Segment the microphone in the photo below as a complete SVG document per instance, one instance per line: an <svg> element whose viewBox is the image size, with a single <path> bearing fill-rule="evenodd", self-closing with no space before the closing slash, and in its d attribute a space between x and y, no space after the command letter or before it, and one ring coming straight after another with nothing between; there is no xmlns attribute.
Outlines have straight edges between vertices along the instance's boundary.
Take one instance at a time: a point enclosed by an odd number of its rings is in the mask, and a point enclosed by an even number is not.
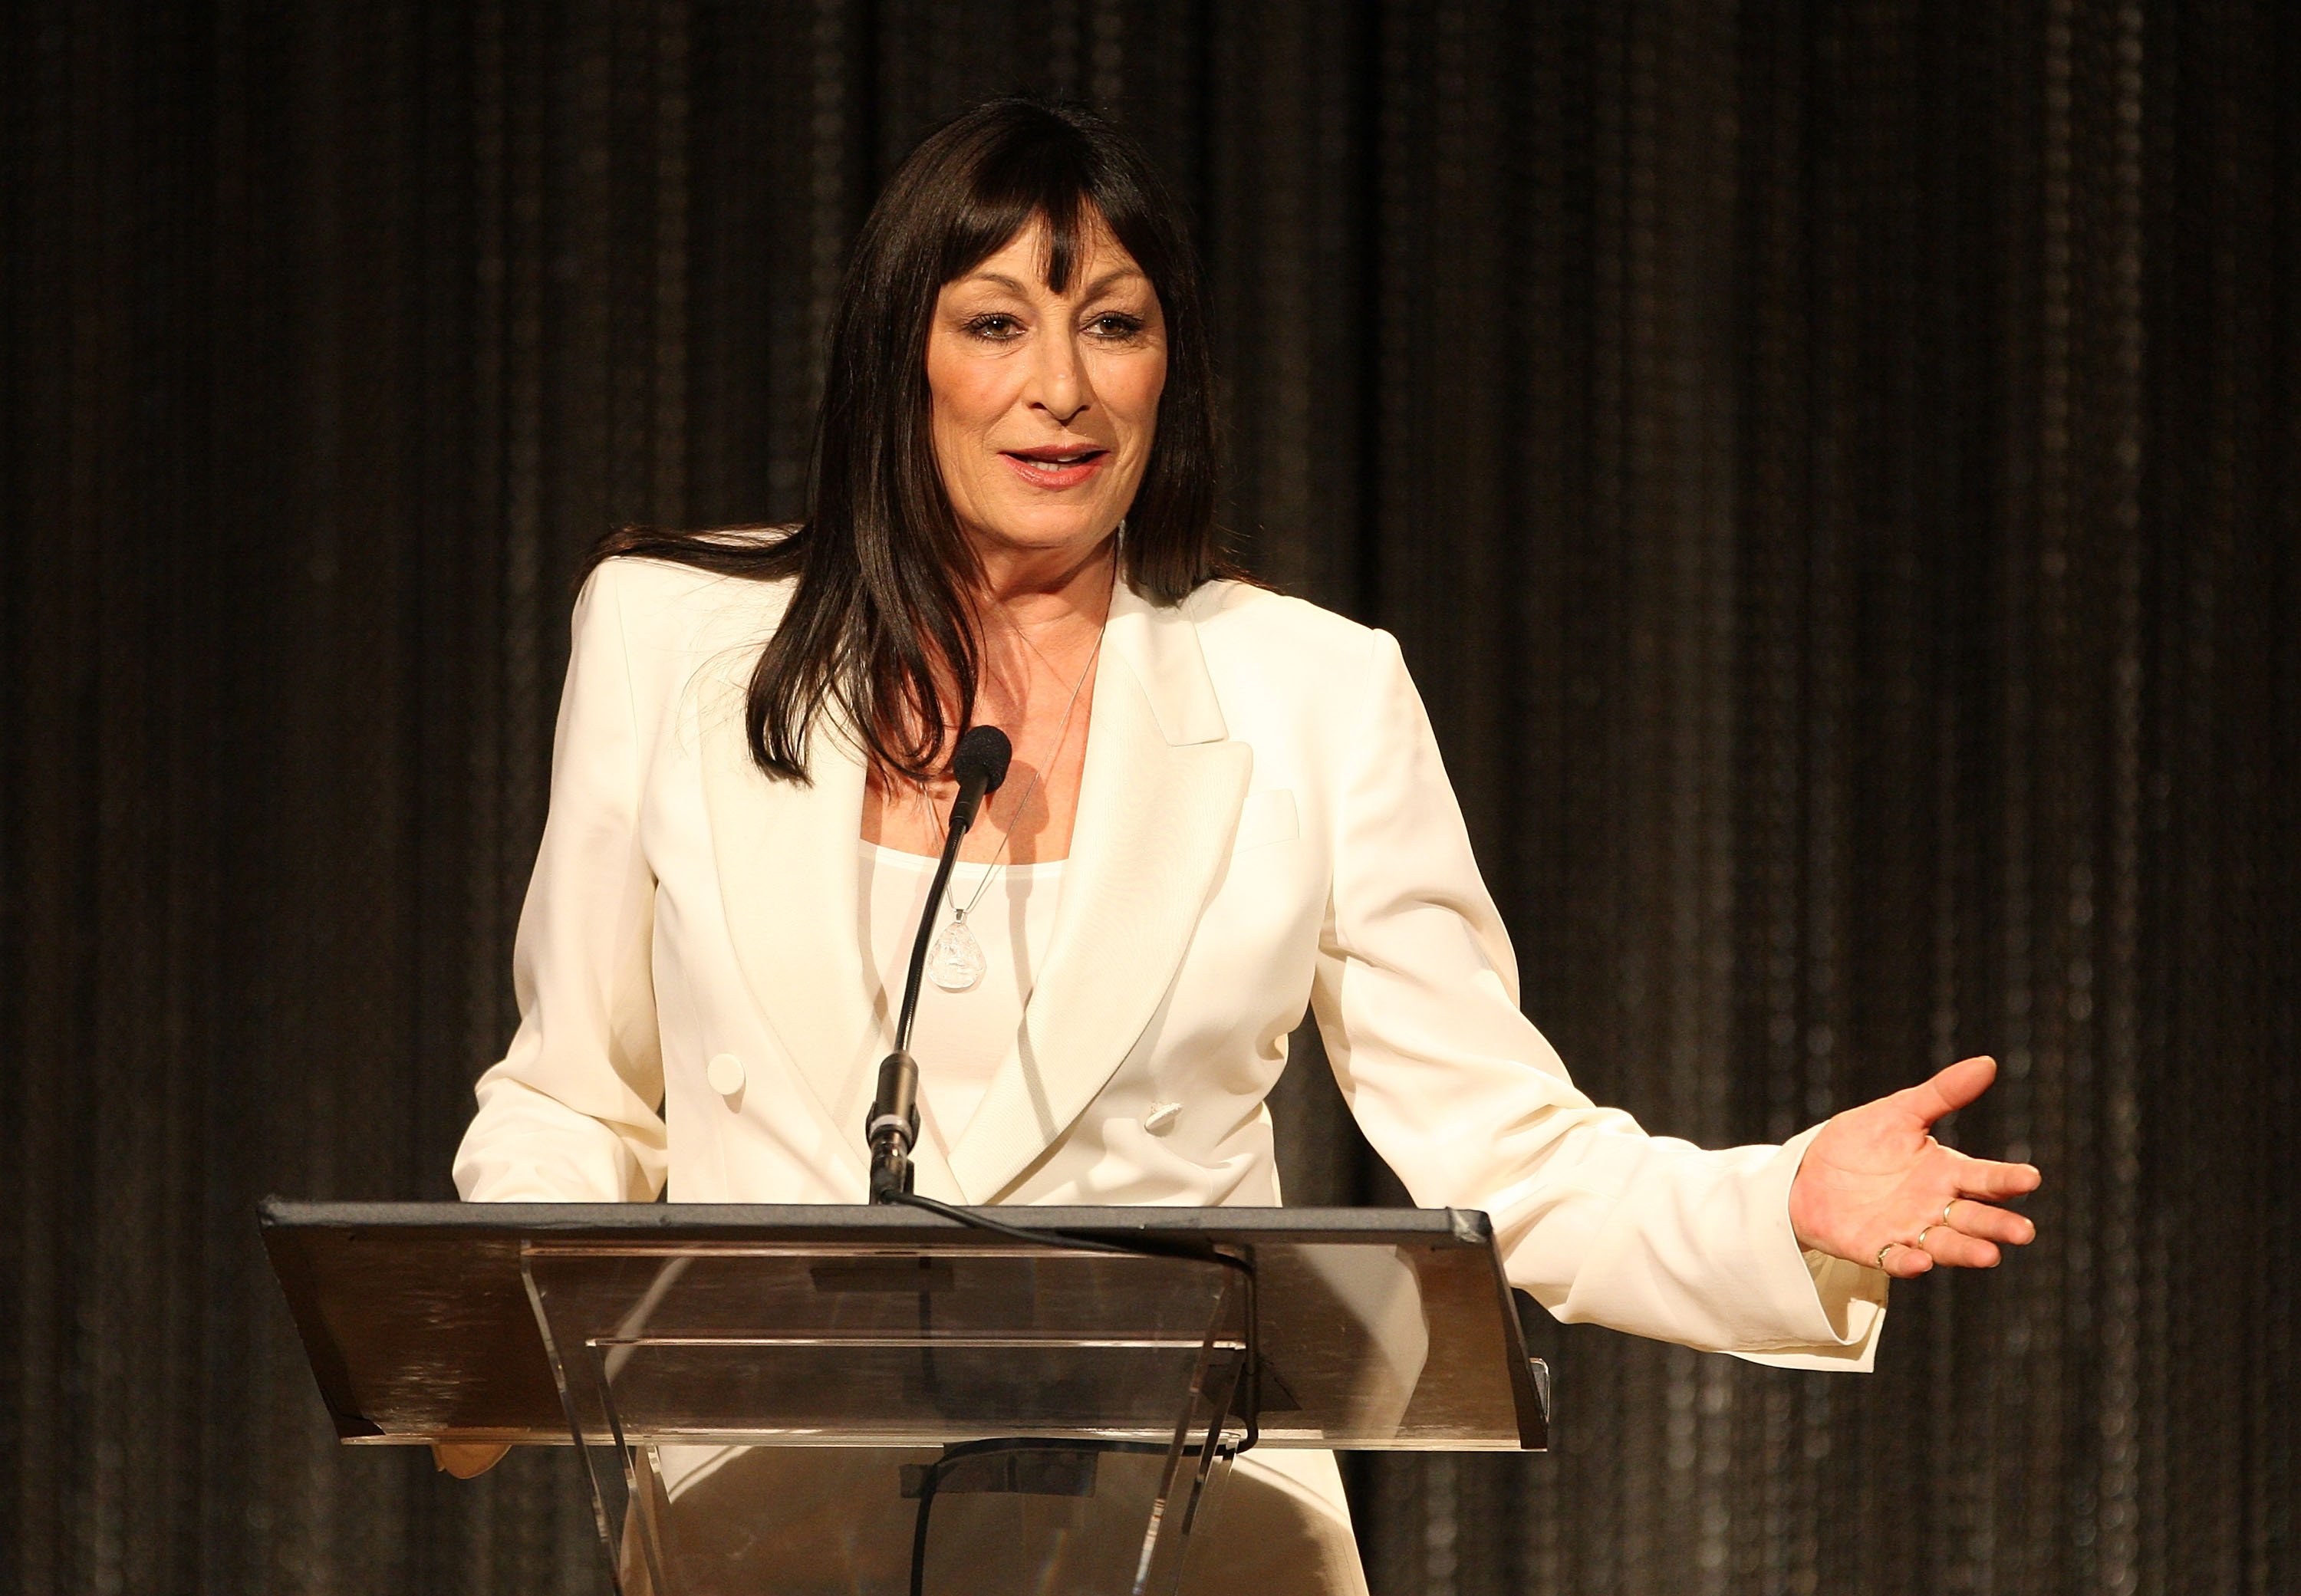
<svg viewBox="0 0 2301 1596"><path fill-rule="evenodd" d="M960 836L969 830L984 798L1001 787L1012 758L1012 746L1007 735L993 725L975 726L961 738L953 756L952 772L959 785L950 823L950 835ZM947 840L946 856L953 855Z"/></svg>
<svg viewBox="0 0 2301 1596"><path fill-rule="evenodd" d="M880 1065L876 1094L866 1120L866 1135L870 1155L870 1201L887 1204L912 1189L909 1155L918 1138L917 1067L908 1050L924 967L933 928L962 840L975 821L985 798L1003 783L1012 757L1011 742L999 728L984 725L972 728L958 740L951 767L960 789L952 807L944 844L912 948L892 1050Z"/></svg>

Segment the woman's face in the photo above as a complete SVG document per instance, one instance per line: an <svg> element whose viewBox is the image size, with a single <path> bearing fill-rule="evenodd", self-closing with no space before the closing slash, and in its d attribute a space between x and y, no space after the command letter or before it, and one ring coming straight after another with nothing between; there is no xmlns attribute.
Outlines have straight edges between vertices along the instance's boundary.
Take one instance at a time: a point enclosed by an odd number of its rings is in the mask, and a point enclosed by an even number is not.
<svg viewBox="0 0 2301 1596"><path fill-rule="evenodd" d="M1057 293L1044 282L1048 227L1036 219L998 251L940 290L925 353L934 450L943 483L960 525L983 555L1084 556L1111 534L1133 501L1151 447L1167 360L1164 323L1151 283L1100 218L1084 215L1066 292Z"/></svg>

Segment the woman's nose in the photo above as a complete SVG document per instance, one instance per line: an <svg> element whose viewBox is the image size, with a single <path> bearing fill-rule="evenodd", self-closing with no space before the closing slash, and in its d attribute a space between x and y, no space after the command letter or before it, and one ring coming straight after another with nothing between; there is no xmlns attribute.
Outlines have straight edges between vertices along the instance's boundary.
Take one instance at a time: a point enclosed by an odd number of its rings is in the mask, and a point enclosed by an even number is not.
<svg viewBox="0 0 2301 1596"><path fill-rule="evenodd" d="M1056 421L1067 424L1089 406L1090 397L1084 374L1072 340L1065 336L1043 339L1039 349L1036 402Z"/></svg>

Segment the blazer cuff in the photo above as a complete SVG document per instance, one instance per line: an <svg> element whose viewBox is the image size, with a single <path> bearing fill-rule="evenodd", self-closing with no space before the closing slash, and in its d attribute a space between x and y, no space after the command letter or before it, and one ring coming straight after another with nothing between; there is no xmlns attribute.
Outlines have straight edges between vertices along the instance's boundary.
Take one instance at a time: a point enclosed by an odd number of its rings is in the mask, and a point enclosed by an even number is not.
<svg viewBox="0 0 2301 1596"><path fill-rule="evenodd" d="M1799 1246L1789 1216L1788 1194L1806 1150L1820 1128L1817 1124L1784 1143L1759 1174L1765 1199L1753 1208L1764 1231L1751 1240L1766 1264L1769 1281L1778 1283L1779 1306L1803 1345L1795 1349L1736 1352L1748 1361L1792 1369L1867 1373L1872 1369L1885 1315L1889 1278L1884 1272Z"/></svg>

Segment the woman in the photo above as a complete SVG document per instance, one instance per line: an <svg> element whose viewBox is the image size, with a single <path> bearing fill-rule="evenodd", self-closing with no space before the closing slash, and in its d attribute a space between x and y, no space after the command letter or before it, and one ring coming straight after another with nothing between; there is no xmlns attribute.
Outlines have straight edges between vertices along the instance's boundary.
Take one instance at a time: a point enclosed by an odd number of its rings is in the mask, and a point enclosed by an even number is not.
<svg viewBox="0 0 2301 1596"><path fill-rule="evenodd" d="M943 769L958 732L988 723L1012 738L1015 766L965 842L917 1022L925 1124L915 1160L922 1193L975 1204L1278 1202L1267 1097L1307 1004L1356 1118L1418 1201L1490 1212L1510 1276L1559 1316L1804 1367L1868 1368L1890 1277L1990 1264L2033 1228L1997 1202L2036 1186L2036 1170L1968 1158L1932 1141L1930 1122L1982 1092L1994 1066L1975 1058L1776 1147L1701 1151L1589 1103L1518 1007L1514 964L1415 693L1392 639L1226 574L1214 538L1212 380L1193 266L1173 206L1132 143L1087 113L1009 100L982 107L933 135L899 171L862 230L831 346L808 522L787 533L624 534L606 545L578 603L548 823L516 950L519 1033L486 1076L455 1171L467 1199L863 1200L865 1111L953 786ZM1325 1454L1251 1454L1263 1485L1299 1506L1318 1589L1358 1588L1335 1471Z"/></svg>

